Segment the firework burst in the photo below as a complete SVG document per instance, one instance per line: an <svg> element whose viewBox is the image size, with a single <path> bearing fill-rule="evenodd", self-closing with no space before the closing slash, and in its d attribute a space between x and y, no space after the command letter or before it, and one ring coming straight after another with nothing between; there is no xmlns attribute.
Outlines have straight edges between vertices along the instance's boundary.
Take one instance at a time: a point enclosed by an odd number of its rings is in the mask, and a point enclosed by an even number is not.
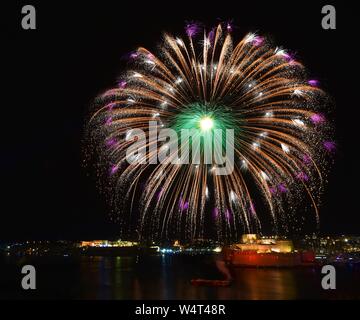
<svg viewBox="0 0 360 320"><path fill-rule="evenodd" d="M256 208L267 208L274 226L287 226L291 220L291 213L300 202L300 198L307 198L318 222L318 203L324 180L326 153L332 153L336 146L329 135L331 129L322 109L327 97L319 87L319 81L307 79L304 67L289 53L281 48L274 48L265 38L252 33L248 34L240 41L235 43L231 34L233 28L228 22L225 26L219 25L208 32L198 23L188 23L186 27L187 38L183 39L166 34L158 55L140 47L130 55L134 67L124 74L116 87L102 94L98 100L98 107L90 120L90 128L105 157L112 188L108 191L116 205L116 213L123 217L127 216L124 211L134 212L134 206L139 204L139 215L136 219L141 234L147 234L154 238L183 235L188 238L204 237L204 224L213 225L219 239L235 237L242 232L259 232L262 220ZM150 164L148 159L165 149L170 157L172 150L166 141L157 144L147 143L144 149L134 156L134 162L129 165L126 155L129 146L136 144L137 138L132 134L134 130L142 129L148 139L150 134L149 122L155 122L158 128L170 127L179 133L183 128L197 128L209 132L217 128L234 130L234 167L232 173L227 175L214 175L215 163L183 164L164 163Z"/></svg>

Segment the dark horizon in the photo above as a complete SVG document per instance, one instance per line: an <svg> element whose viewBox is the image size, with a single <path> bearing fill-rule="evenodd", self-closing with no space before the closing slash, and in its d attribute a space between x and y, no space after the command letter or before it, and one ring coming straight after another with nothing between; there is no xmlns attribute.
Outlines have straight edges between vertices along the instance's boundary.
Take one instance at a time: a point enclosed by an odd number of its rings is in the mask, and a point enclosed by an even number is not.
<svg viewBox="0 0 360 320"><path fill-rule="evenodd" d="M356 181L358 172L356 167L357 117L351 108L356 108L356 90L352 75L357 74L358 65L353 62L355 53L350 46L354 42L355 14L351 8L332 2L337 10L337 30L322 30L321 25L321 9L323 4L303 4L293 8L283 4L261 5L228 1L216 7L207 4L173 6L159 3L149 5L112 3L102 6L91 4L85 6L63 3L56 10L48 3L36 4L38 30L26 31L21 29L21 11L22 3L5 8L3 59L6 81L3 90L3 123L1 127L3 140L1 152L2 216L0 227L0 241L11 240L62 240L115 238L119 233L119 225L111 222L109 216L110 209L106 197L99 192L95 175L90 168L83 165L84 132L90 109L97 95L114 85L126 64L122 57L139 46L155 49L164 30L177 35L184 34L185 21L200 21L209 26L231 19L237 27L233 34L239 38L249 31L257 31L272 38L275 43L291 50L306 67L310 75L320 80L321 86L331 97L335 105L330 115L335 127L335 138L337 149L322 199L319 231L314 224L307 227L303 234L318 232L323 235L359 235L360 218L356 202ZM271 230L263 230L263 234L271 234Z"/></svg>

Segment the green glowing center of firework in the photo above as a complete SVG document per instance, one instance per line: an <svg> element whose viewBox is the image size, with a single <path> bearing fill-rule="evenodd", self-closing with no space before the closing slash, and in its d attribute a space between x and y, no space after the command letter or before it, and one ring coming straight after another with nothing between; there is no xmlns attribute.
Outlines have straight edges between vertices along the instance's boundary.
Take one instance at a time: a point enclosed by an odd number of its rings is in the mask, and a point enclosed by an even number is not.
<svg viewBox="0 0 360 320"><path fill-rule="evenodd" d="M170 126L173 129L177 132L179 137L181 136L184 129L190 130L193 141L197 137L201 137L202 141L200 147L202 151L203 149L204 142L215 141L215 139L222 139L221 145L225 147L226 130L230 129L234 130L234 134L238 135L240 120L235 121L232 110L220 104L216 104L196 102L191 104L184 106L180 112L172 119ZM217 135L220 131L221 136Z"/></svg>
<svg viewBox="0 0 360 320"><path fill-rule="evenodd" d="M214 125L214 122L212 118L207 116L200 118L199 124L202 131L208 131L212 129Z"/></svg>
<svg viewBox="0 0 360 320"><path fill-rule="evenodd" d="M218 109L214 106L210 106L205 104L199 103L194 103L183 107L183 109L173 120L171 127L179 132L182 129L191 129L199 130L199 135L208 135L212 134L215 129L223 129L227 128L226 121L227 116L223 113L221 109Z"/></svg>

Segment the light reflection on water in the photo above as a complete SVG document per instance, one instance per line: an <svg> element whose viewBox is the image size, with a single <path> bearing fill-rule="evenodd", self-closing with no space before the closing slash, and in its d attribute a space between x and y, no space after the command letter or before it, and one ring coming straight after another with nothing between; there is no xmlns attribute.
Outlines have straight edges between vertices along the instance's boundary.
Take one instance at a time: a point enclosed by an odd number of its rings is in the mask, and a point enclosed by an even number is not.
<svg viewBox="0 0 360 320"><path fill-rule="evenodd" d="M319 268L296 268L292 269L264 268L236 268L232 270L234 277L234 283L229 287L218 288L214 287L192 286L189 281L194 278L221 279L221 275L216 269L214 259L210 256L185 256L160 255L143 257L67 257L55 258L47 257L37 258L30 262L37 268L38 276L38 290L33 296L13 288L19 288L18 281L19 276L15 276L15 270L27 261L12 260L5 262L5 267L13 276L2 285L0 281L0 298L45 298L54 299L58 298L83 299L158 299L162 300L173 299L256 299L316 299L329 298L333 299L350 298L360 298L360 288L354 284L360 283L360 272L346 268L338 269L338 290L332 291L324 291L321 287L321 273ZM4 263L0 259L0 265Z"/></svg>

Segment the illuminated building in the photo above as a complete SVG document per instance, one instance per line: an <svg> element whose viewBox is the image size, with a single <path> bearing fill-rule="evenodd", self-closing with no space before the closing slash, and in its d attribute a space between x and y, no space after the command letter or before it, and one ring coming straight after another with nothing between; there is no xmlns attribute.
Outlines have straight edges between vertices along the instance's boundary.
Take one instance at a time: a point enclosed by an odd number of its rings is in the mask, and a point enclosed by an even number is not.
<svg viewBox="0 0 360 320"><path fill-rule="evenodd" d="M127 247L138 246L138 243L136 242L119 240L115 241L103 240L93 240L91 241L82 241L80 245L80 247L84 248L89 247Z"/></svg>
<svg viewBox="0 0 360 320"><path fill-rule="evenodd" d="M243 266L270 267L274 266L283 267L287 267L311 264L315 261L315 256L313 252L299 252L295 251L291 240L279 240L274 237L264 238L259 238L254 234L247 234L242 236L242 243L232 245L226 252L226 259L234 266Z"/></svg>
<svg viewBox="0 0 360 320"><path fill-rule="evenodd" d="M283 253L288 253L293 252L294 248L291 240L277 240L273 238L260 238L259 240L255 234L246 234L242 236L242 243L234 244L233 247L242 251L255 251L258 253L268 253L272 252Z"/></svg>

